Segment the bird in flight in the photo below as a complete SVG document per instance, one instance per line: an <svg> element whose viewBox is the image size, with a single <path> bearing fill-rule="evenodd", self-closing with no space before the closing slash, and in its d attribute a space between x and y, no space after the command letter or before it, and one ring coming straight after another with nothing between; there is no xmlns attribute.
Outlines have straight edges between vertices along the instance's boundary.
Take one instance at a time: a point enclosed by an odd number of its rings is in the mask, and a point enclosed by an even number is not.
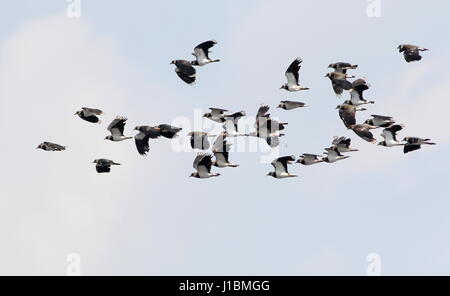
<svg viewBox="0 0 450 296"><path fill-rule="evenodd" d="M343 62L339 62L328 65L328 68L332 68L337 72L346 74L348 69L355 69L359 66L357 65L352 65L351 63Z"/></svg>
<svg viewBox="0 0 450 296"><path fill-rule="evenodd" d="M116 142L125 140L129 139L133 139L130 137L124 136L124 130L127 119L126 117L118 116L109 124L109 125L107 129L112 134L105 137L105 140L108 140Z"/></svg>
<svg viewBox="0 0 450 296"><path fill-rule="evenodd" d="M312 154L304 154L300 155L298 160L296 162L307 166L319 163L324 162L323 157L318 155Z"/></svg>
<svg viewBox="0 0 450 296"><path fill-rule="evenodd" d="M295 156L284 156L286 157L281 157L274 160L271 164L275 169L275 171L271 172L268 173L267 176L271 176L278 179L285 178L297 177L297 175L291 174L288 171L288 164L292 164L295 160Z"/></svg>
<svg viewBox="0 0 450 296"><path fill-rule="evenodd" d="M190 61L185 60L174 60L170 63L176 65L175 71L179 78L189 85L193 85L195 83L196 79L196 69L192 66Z"/></svg>
<svg viewBox="0 0 450 296"><path fill-rule="evenodd" d="M405 44L401 44L397 48L401 54L403 51L403 53L405 61L409 63L415 61L419 61L423 58L422 57L419 52L425 51L429 51L429 49L421 47L415 45Z"/></svg>
<svg viewBox="0 0 450 296"><path fill-rule="evenodd" d="M149 151L149 139L156 139L160 137L161 135L161 130L159 127L145 126L138 126L134 129L140 132L139 133L135 135L135 144L139 154L143 155L144 157Z"/></svg>
<svg viewBox="0 0 450 296"><path fill-rule="evenodd" d="M218 43L214 40L210 40L202 43L198 45L194 48L194 53L192 53L196 58L196 60L191 62L192 65L197 66L203 66L207 64L216 62L220 62L220 60L219 59L213 60L209 58L210 48L217 44Z"/></svg>
<svg viewBox="0 0 450 296"><path fill-rule="evenodd" d="M77 115L82 119L89 122L94 123L98 123L100 124L101 122L98 116L103 114L103 112L102 110L84 107L82 107L81 110L78 111L73 115Z"/></svg>
<svg viewBox="0 0 450 296"><path fill-rule="evenodd" d="M294 101L290 101L284 100L285 101L281 101L277 108L280 108L284 110L290 110L302 107L308 107L305 103L301 102Z"/></svg>
<svg viewBox="0 0 450 296"><path fill-rule="evenodd" d="M112 165L122 165L120 164L108 159L103 159L97 159L92 162L96 164L96 169L97 173L109 173Z"/></svg>
<svg viewBox="0 0 450 296"><path fill-rule="evenodd" d="M352 83L347 80L347 78L354 78L355 76L343 73L337 72L326 73L325 77L327 77L331 80L333 89L335 93L338 97L343 94L343 90L347 90L347 91L351 90L353 86Z"/></svg>
<svg viewBox="0 0 450 296"><path fill-rule="evenodd" d="M299 71L301 67L302 59L298 58L297 57L291 64L286 71L285 74L287 81L287 83L283 84L280 88L280 89L284 89L290 92L293 92L303 90L309 90L309 88L300 86L299 81Z"/></svg>
<svg viewBox="0 0 450 296"><path fill-rule="evenodd" d="M220 176L220 174L218 173L211 173L212 161L212 155L210 154L199 153L194 160L193 165L193 166L196 171L189 176L202 179Z"/></svg>
<svg viewBox="0 0 450 296"><path fill-rule="evenodd" d="M381 135L384 139L384 141L379 142L378 145L388 147L401 146L405 145L397 140L396 136L397 132L401 131L404 127L403 125L391 125L393 126L384 129Z"/></svg>
<svg viewBox="0 0 450 296"><path fill-rule="evenodd" d="M371 87L370 86L365 79L361 78L358 79L352 82L352 88L350 92L351 97L350 100L345 101L346 105L347 104L358 106L365 104L374 104L375 102L364 99L363 94L364 91L369 89Z"/></svg>
<svg viewBox="0 0 450 296"><path fill-rule="evenodd" d="M66 150L66 147L61 145L49 142L44 142L40 144L35 148L37 149L41 149L45 151L62 151Z"/></svg>
<svg viewBox="0 0 450 296"><path fill-rule="evenodd" d="M404 147L404 153L407 154L407 153L421 149L421 145L436 145L436 143L431 142L430 143L431 139L423 139L416 137L406 137L402 140L406 142L405 146Z"/></svg>

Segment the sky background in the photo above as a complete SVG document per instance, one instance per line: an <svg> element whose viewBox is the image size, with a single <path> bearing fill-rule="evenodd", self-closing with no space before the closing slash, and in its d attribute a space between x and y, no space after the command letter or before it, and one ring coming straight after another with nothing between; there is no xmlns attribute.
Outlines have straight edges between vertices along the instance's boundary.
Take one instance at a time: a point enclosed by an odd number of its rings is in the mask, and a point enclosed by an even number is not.
<svg viewBox="0 0 450 296"><path fill-rule="evenodd" d="M449 24L450 4L442 1L380 1L380 17L369 17L366 11L370 2L362 0L328 1L148 1L82 0L81 18L70 18L65 14L69 2L62 0L0 1L0 122L2 129L0 195L0 275L65 275L68 254L77 253L81 258L82 275L365 275L368 264L366 258L371 252L381 255L381 273L385 275L450 275L450 141L448 109L450 105L450 40L444 36ZM233 111L244 110L253 117L261 103L269 103L273 115L289 123L280 148L281 155L319 154L330 144L333 136L350 136L360 152L351 154L350 159L331 165L325 164L309 167L294 165L289 169L300 177L281 181L266 176L273 166L261 162L261 153L232 153L229 160L240 164L240 168L220 170L221 177L207 180L189 179L195 152L173 152L169 140L151 141L149 157L144 158L138 154L133 141L113 143L104 140L107 124L117 115L128 116L126 134L134 135L132 128L137 125L171 123L178 118L194 119L195 110L219 107ZM368 78L372 87L364 96L377 102L357 118L360 123L373 114L390 115L407 127L398 137L414 136L431 138L437 145L406 155L398 148L375 147L344 128L335 108L348 94L337 100L327 77L327 64L346 60L360 66L351 74ZM193 46L210 39L218 40L212 55L223 62L198 69L198 83L192 87L183 83L174 72L170 60L190 58ZM310 91L290 94L280 89L286 68L298 56L302 58L301 81ZM395 48L402 43L417 44L431 49L420 62L407 64ZM102 125L92 125L72 115L82 106L95 107L105 111ZM109 174L96 174L92 161L100 156L124 163ZM312 107L288 111L274 108L282 98L307 102ZM34 149L43 140L69 146L66 152L52 153Z"/></svg>

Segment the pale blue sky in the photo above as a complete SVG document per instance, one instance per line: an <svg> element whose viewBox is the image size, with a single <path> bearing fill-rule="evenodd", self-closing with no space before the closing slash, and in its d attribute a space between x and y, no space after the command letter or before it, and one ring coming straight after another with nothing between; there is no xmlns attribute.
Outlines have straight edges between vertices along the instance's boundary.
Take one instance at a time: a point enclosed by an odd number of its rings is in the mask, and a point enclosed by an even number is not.
<svg viewBox="0 0 450 296"><path fill-rule="evenodd" d="M449 24L450 4L441 2L381 0L381 18L369 18L366 13L368 2L363 0L327 1L185 1L82 1L82 18L70 19L65 16L67 2L62 0L30 1L2 1L0 15L0 115L5 139L1 148L2 172L0 206L0 274L65 274L67 254L75 252L81 255L83 274L194 275L238 274L245 275L366 274L366 255L375 252L381 255L383 274L450 274L450 207L449 106L450 76L447 70L450 58L450 41L444 37ZM272 114L289 123L281 148L281 154L321 153L334 136L350 136L360 152L337 164L308 167L292 166L290 171L299 175L299 179L277 180L265 176L273 167L260 163L260 153L234 153L229 157L241 167L222 171L222 177L209 180L188 179L195 153L173 153L169 141L152 142L148 158L138 156L133 143L105 143L106 124L118 113L129 118L127 133L136 125L169 122L180 116L192 118L196 108L221 107L254 115L260 103L268 103L273 109L282 98L308 102L311 108L291 111L272 110ZM387 149L370 145L345 129L334 108L341 102L333 93L328 79L324 77L328 63L347 60L360 66L353 74L368 77L372 87L365 96L377 102L368 111L358 116L360 122L371 114L390 115L407 126L400 136L430 137L439 144L404 156L400 149ZM212 54L223 62L199 69L198 84L191 88L180 81L169 64L174 58L189 58L195 44L213 38L219 42ZM312 89L308 92L289 94L280 90L286 68L297 55L303 58L301 81ZM89 126L72 116L83 105L101 108L106 112L102 126ZM420 63L407 64L395 48L401 43L412 43L430 48ZM97 157L111 158L125 164L108 175L97 175L91 163ZM43 140L54 141L70 147L65 153L47 153L33 149Z"/></svg>

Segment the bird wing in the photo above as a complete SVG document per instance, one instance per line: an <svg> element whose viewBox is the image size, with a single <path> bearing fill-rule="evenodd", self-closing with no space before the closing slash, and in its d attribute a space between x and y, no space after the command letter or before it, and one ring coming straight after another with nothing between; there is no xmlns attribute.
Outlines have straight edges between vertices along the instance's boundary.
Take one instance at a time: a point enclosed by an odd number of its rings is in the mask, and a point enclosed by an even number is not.
<svg viewBox="0 0 450 296"><path fill-rule="evenodd" d="M381 120L393 120L393 117L388 116L376 115L370 115L374 118L377 118Z"/></svg>
<svg viewBox="0 0 450 296"><path fill-rule="evenodd" d="M140 132L135 136L135 144L139 154L143 155L145 156L149 150L149 139L150 137L144 133Z"/></svg>
<svg viewBox="0 0 450 296"><path fill-rule="evenodd" d="M373 142L375 140L372 133L371 134L370 130L362 126L355 126L357 127L353 127L353 131L361 138L369 142Z"/></svg>
<svg viewBox="0 0 450 296"><path fill-rule="evenodd" d="M319 155L309 154L303 154L303 159L304 157L305 161L311 161L311 162L318 159L319 158L321 157Z"/></svg>
<svg viewBox="0 0 450 296"><path fill-rule="evenodd" d="M85 115L88 116L92 115L91 114L95 115L99 115L103 114L103 111L99 109L90 108L86 107L82 107L82 111L83 110Z"/></svg>
<svg viewBox="0 0 450 296"><path fill-rule="evenodd" d="M66 147L61 145L49 142L45 142L43 143L51 149L51 150L56 151L61 151L66 149Z"/></svg>
<svg viewBox="0 0 450 296"><path fill-rule="evenodd" d="M352 125L356 124L356 107L349 105L342 105L340 109L339 110L339 115L345 126L348 128Z"/></svg>
<svg viewBox="0 0 450 296"><path fill-rule="evenodd" d="M96 171L99 173L109 173L111 169L110 170L110 166L109 164L105 164L97 163L96 166Z"/></svg>
<svg viewBox="0 0 450 296"><path fill-rule="evenodd" d="M270 107L268 105L264 104L260 106L257 112L256 116L257 120L258 118L263 116L269 111Z"/></svg>
<svg viewBox="0 0 450 296"><path fill-rule="evenodd" d="M238 129L237 123L237 119L236 121L232 119L226 119L223 125L224 130L228 133L231 134L237 133Z"/></svg>
<svg viewBox="0 0 450 296"><path fill-rule="evenodd" d="M220 117L224 112L228 112L228 110L217 108L209 108L211 111L211 115L216 117Z"/></svg>
<svg viewBox="0 0 450 296"><path fill-rule="evenodd" d="M200 60L209 59L209 49L218 43L214 40L210 40L197 45L194 49L194 55L196 56L197 60Z"/></svg>
<svg viewBox="0 0 450 296"><path fill-rule="evenodd" d="M127 118L119 116L118 116L111 122L107 129L111 132L112 135L123 136L125 124L126 124Z"/></svg>
<svg viewBox="0 0 450 296"><path fill-rule="evenodd" d="M403 126L401 125L394 125L392 126L384 129L382 133L383 139L384 137L387 142L390 141L397 141L396 136L397 132L403 129Z"/></svg>
<svg viewBox="0 0 450 296"><path fill-rule="evenodd" d="M285 74L286 77L289 85L299 85L299 71L301 67L300 64L302 63L302 59L298 58L292 62L286 71Z"/></svg>
<svg viewBox="0 0 450 296"><path fill-rule="evenodd" d="M212 164L212 155L208 154L203 154L201 157L197 156L196 161L198 157L198 162L196 166L195 165L195 160L194 162L194 166L201 177L203 176L207 176L210 172Z"/></svg>

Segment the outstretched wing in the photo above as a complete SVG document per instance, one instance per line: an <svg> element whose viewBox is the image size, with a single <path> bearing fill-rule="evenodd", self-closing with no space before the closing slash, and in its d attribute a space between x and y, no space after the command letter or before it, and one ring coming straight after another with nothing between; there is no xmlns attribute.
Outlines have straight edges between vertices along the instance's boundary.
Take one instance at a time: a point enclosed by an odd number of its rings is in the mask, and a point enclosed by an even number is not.
<svg viewBox="0 0 450 296"><path fill-rule="evenodd" d="M198 45L194 48L194 54L198 61L199 60L208 60L209 58L209 49L218 43L214 40L210 40L202 43Z"/></svg>
<svg viewBox="0 0 450 296"><path fill-rule="evenodd" d="M299 83L299 71L301 67L300 64L302 63L302 59L298 58L292 62L286 71L285 74L286 77L289 85L298 85Z"/></svg>
<svg viewBox="0 0 450 296"><path fill-rule="evenodd" d="M124 128L127 120L127 118L119 116L117 116L110 124L107 129L111 132L112 135L123 136L124 132Z"/></svg>

